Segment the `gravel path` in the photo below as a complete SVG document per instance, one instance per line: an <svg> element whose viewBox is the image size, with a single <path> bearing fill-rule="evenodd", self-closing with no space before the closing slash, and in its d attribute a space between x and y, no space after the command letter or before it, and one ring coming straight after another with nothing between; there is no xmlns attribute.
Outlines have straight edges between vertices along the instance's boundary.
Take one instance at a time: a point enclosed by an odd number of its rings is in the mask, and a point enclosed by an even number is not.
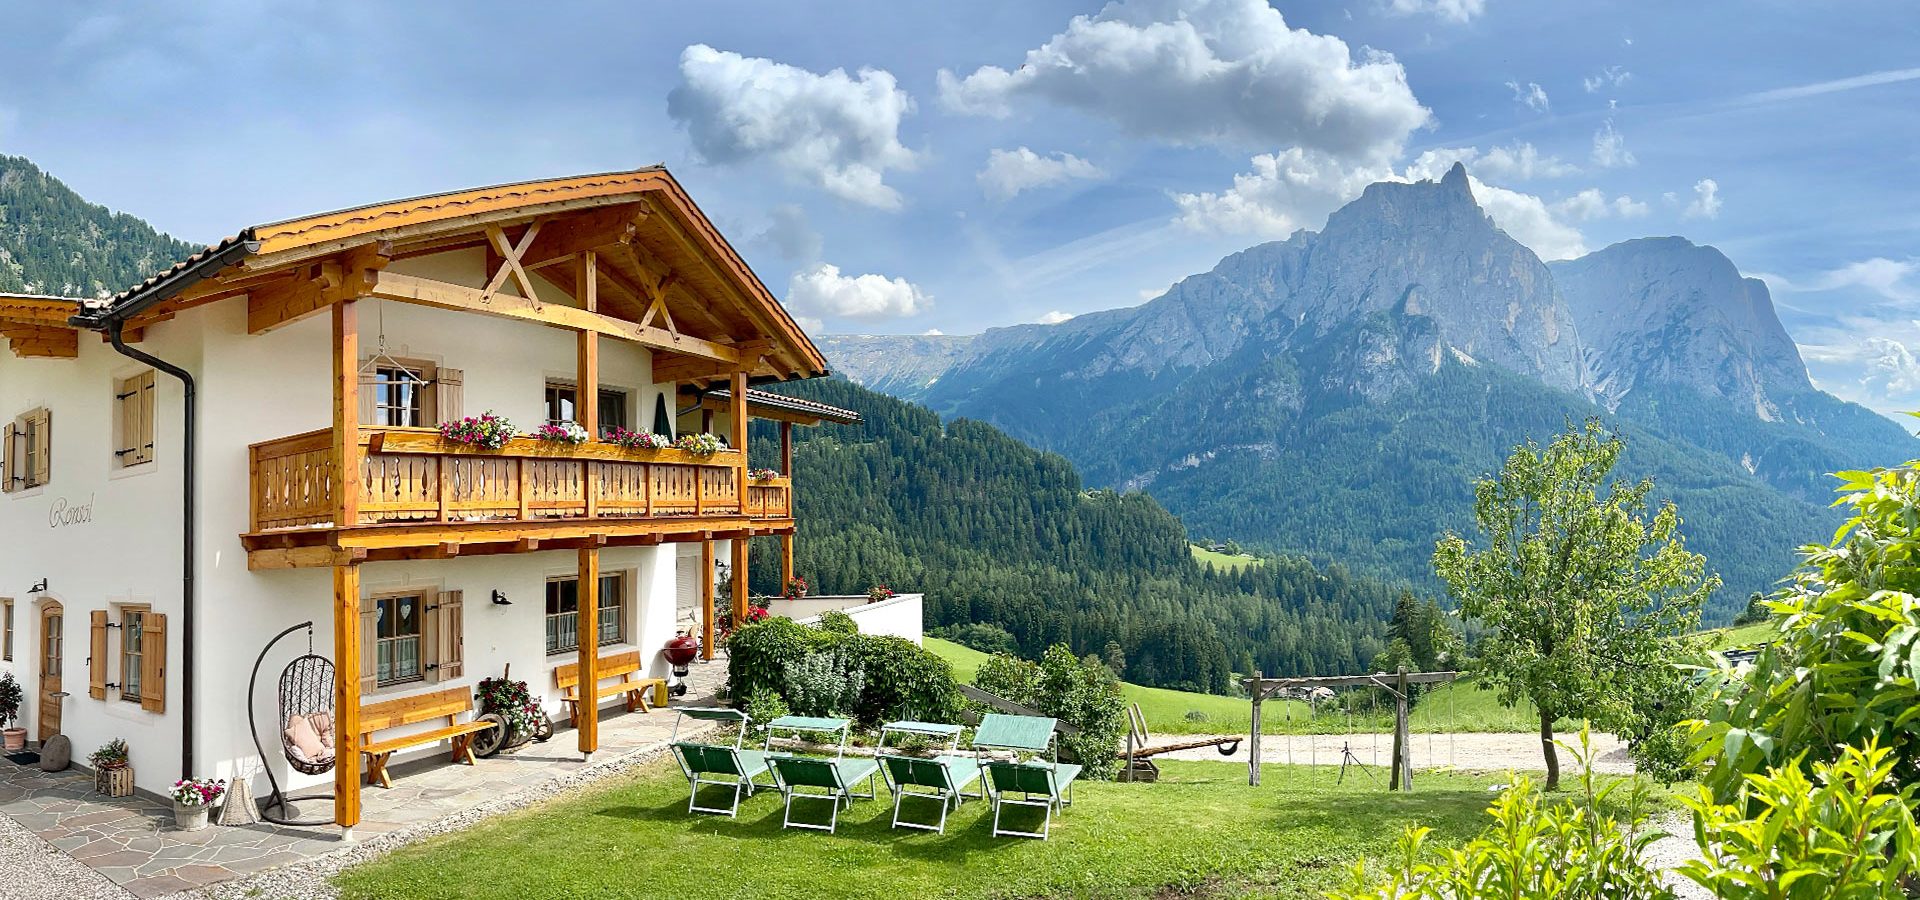
<svg viewBox="0 0 1920 900"><path fill-rule="evenodd" d="M1692 823L1687 814L1675 812L1653 823L1658 830L1665 832L1665 836L1650 844L1646 852L1646 861L1662 870L1668 884L1682 900L1714 900L1714 895L1704 887L1671 871L1675 867L1686 861L1700 856L1699 846L1693 840Z"/></svg>
<svg viewBox="0 0 1920 900"><path fill-rule="evenodd" d="M0 814L0 874L0 900L46 900L51 897L66 900L127 900L131 895L108 879L61 852L6 816Z"/></svg>
<svg viewBox="0 0 1920 900"><path fill-rule="evenodd" d="M1544 771L1544 761L1536 734L1465 733L1412 734L1412 765L1416 771L1450 766L1461 770L1486 772L1521 771ZM1339 765L1343 745L1351 748L1362 764L1386 766L1391 752L1392 735L1388 733L1262 736L1264 763ZM1604 774L1631 774L1634 766L1623 741L1611 735L1592 734L1592 748L1596 753L1595 770ZM1245 735L1237 735L1242 740L1235 754L1223 758L1214 747L1177 751L1157 757L1167 759L1248 762L1250 750ZM1155 744L1182 742L1210 737L1162 735L1153 739ZM1559 751L1563 775L1576 772L1571 756L1564 748Z"/></svg>

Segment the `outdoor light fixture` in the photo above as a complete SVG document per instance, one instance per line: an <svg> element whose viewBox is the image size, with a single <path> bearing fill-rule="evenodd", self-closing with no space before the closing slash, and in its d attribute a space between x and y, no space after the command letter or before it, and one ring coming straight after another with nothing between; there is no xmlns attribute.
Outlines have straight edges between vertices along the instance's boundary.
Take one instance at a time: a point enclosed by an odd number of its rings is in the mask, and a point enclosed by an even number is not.
<svg viewBox="0 0 1920 900"><path fill-rule="evenodd" d="M504 592L498 589L494 589L491 594L491 599L494 604L503 606L507 605L511 605L511 602L504 593Z"/></svg>
<svg viewBox="0 0 1920 900"><path fill-rule="evenodd" d="M28 590L30 594L42 594L48 591L48 580L44 578Z"/></svg>

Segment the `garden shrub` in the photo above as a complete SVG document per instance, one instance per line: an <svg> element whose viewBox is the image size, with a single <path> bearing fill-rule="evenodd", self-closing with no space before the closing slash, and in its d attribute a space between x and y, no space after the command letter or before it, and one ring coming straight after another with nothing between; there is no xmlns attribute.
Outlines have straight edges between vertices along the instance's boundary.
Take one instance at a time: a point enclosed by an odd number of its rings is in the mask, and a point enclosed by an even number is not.
<svg viewBox="0 0 1920 900"><path fill-rule="evenodd" d="M998 654L983 664L974 677L976 686L999 697L1034 708L1079 730L1078 734L1059 737L1062 756L1084 765L1087 778L1108 778L1115 772L1118 742L1126 730L1125 702L1120 693L1119 684L1106 664L1095 656L1079 660L1064 643L1050 647L1040 664Z"/></svg>
<svg viewBox="0 0 1920 900"><path fill-rule="evenodd" d="M979 667L974 678L975 685L985 691L1007 700L1031 707L1039 708L1042 673L1038 664L1009 654L995 654Z"/></svg>
<svg viewBox="0 0 1920 900"><path fill-rule="evenodd" d="M784 668L786 689L785 694L792 712L802 716L842 716L851 714L866 684L864 669L844 649L836 647L811 654L799 660L788 662Z"/></svg>
<svg viewBox="0 0 1920 900"><path fill-rule="evenodd" d="M790 709L782 698L779 693L762 687L747 698L743 711L750 719L749 736L756 738L764 732L766 723L791 713Z"/></svg>
<svg viewBox="0 0 1920 900"><path fill-rule="evenodd" d="M807 659L818 654L837 654L839 673L859 669L863 681L852 697L827 702L830 707L869 725L907 714L933 721L955 721L962 706L950 665L938 656L904 639L803 625L788 618L778 617L738 628L729 643L729 693L738 703L762 691L772 692L793 710L817 709L824 691L811 682L795 693L789 666L804 677L814 674Z"/></svg>
<svg viewBox="0 0 1920 900"><path fill-rule="evenodd" d="M786 617L773 617L736 629L728 643L728 673L730 694L738 701L743 701L764 690L773 692L786 699L786 667L828 646L831 638L822 631L804 626Z"/></svg>
<svg viewBox="0 0 1920 900"><path fill-rule="evenodd" d="M841 610L830 610L819 617L817 627L822 630L833 634L844 635L851 635L859 633L858 625L849 614Z"/></svg>
<svg viewBox="0 0 1920 900"><path fill-rule="evenodd" d="M964 623L945 626L934 630L934 635L982 652L992 654L1017 654L1018 642L1012 633L999 625L988 623Z"/></svg>
<svg viewBox="0 0 1920 900"><path fill-rule="evenodd" d="M862 722L873 723L896 719L912 719L935 722L955 722L963 704L950 664L938 655L900 637L853 634L845 638L842 647L861 667L865 675L865 686L851 712Z"/></svg>
<svg viewBox="0 0 1920 900"><path fill-rule="evenodd" d="M1428 827L1409 828L1398 844L1396 857L1384 866L1380 879L1370 876L1364 863L1355 865L1348 888L1328 893L1329 900L1497 900L1552 897L1561 900L1673 900L1677 897L1643 855L1656 835L1645 830L1639 802L1642 783L1634 781L1624 823L1603 812L1611 793L1627 781L1599 787L1588 761L1587 736L1583 731L1580 750L1573 751L1581 763L1583 791L1576 797L1547 805L1532 779L1521 775L1487 808L1494 821L1487 830L1458 848L1435 850L1427 846Z"/></svg>
<svg viewBox="0 0 1920 900"><path fill-rule="evenodd" d="M1920 871L1920 834L1912 809L1913 785L1897 788L1894 775L1895 760L1890 750L1871 740L1865 747L1844 747L1837 762L1816 764L1810 779L1797 761L1762 775L1747 775L1745 803L1717 804L1709 787L1686 801L1696 814L1696 837L1703 849L1702 858L1687 861L1679 871L1724 900L1791 898L1855 900L1906 898L1902 881Z"/></svg>

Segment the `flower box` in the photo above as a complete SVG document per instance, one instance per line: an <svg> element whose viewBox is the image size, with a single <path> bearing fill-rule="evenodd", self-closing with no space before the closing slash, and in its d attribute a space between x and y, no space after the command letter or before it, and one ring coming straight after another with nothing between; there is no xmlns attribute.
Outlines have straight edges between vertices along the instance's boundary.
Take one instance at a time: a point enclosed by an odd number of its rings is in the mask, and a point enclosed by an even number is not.
<svg viewBox="0 0 1920 900"><path fill-rule="evenodd" d="M699 455L680 449L631 450L604 441L590 441L579 444L564 444L527 437L515 437L500 449L487 449L445 440L434 432L389 430L376 432L368 440L368 450L373 453L489 456L555 459L584 459L623 462L698 465L730 468L738 465L738 451L729 449L710 455Z"/></svg>
<svg viewBox="0 0 1920 900"><path fill-rule="evenodd" d="M134 771L132 765L120 765L96 769L95 774L96 790L103 795L114 798L130 797L134 791Z"/></svg>

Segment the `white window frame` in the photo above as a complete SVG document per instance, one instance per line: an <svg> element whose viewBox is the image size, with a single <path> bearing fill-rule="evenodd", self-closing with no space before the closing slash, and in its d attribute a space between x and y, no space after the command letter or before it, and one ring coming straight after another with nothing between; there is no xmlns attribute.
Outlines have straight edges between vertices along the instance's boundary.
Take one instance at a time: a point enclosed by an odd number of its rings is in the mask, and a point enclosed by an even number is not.
<svg viewBox="0 0 1920 900"><path fill-rule="evenodd" d="M548 576L543 589L543 619L548 642L544 646L549 657L578 652L578 574ZM597 647L617 646L628 642L627 612L631 607L630 596L634 579L627 570L611 570L601 572L602 581L615 580L613 591L602 590L599 623L604 632L611 621L613 633L611 637L602 637L597 643ZM550 612L545 605L553 584L576 582L576 609L571 612ZM573 623L574 644L570 646L553 643L558 625L569 618ZM609 595L613 598L611 603L607 602Z"/></svg>
<svg viewBox="0 0 1920 900"><path fill-rule="evenodd" d="M389 591L374 594L369 599L375 606L374 646L361 650L373 656L376 674L375 684L378 689L402 688L428 681L427 662L428 655L426 627L427 608L435 591L426 588ZM409 639L414 640L416 669L403 677L390 677L382 678L378 676L380 650L383 645L395 645ZM385 617L382 606L410 598L417 604L414 619L417 629L410 636L398 635L387 637L381 635Z"/></svg>

